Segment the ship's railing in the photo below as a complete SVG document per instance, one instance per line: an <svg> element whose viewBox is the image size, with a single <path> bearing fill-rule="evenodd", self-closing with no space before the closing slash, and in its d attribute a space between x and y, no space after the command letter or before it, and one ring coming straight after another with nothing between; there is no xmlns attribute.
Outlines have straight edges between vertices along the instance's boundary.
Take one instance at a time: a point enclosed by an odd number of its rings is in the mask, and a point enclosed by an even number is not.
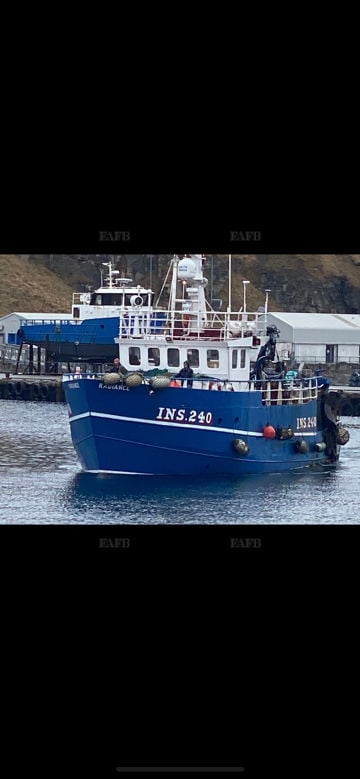
<svg viewBox="0 0 360 779"><path fill-rule="evenodd" d="M78 325L80 321L72 319L42 319L33 319L23 320L22 325L25 326L47 325L57 327L64 325Z"/></svg>
<svg viewBox="0 0 360 779"><path fill-rule="evenodd" d="M233 381L215 378L208 379L191 379L190 383L194 389L204 389L222 391L234 391L238 392L251 391L261 391L262 405L286 405L305 404L312 400L316 400L318 396L319 384L319 379L316 377L289 382L282 379L254 381ZM174 379L184 387L187 387L189 380Z"/></svg>
<svg viewBox="0 0 360 779"><path fill-rule="evenodd" d="M314 377L293 381L288 381L283 379L239 381L226 379L219 379L215 377L204 377L188 379L179 379L174 374L172 387L179 387L214 391L255 392L261 392L261 401L263 405L301 405L317 399L322 378ZM77 378L102 379L104 375L92 371L88 373L77 371L73 374L66 376L65 381L73 380ZM144 383L150 385L150 377L143 376Z"/></svg>
<svg viewBox="0 0 360 779"><path fill-rule="evenodd" d="M248 313L225 312L181 310L177 309L165 311L161 310L144 311L140 308L127 311L120 315L119 324L119 340L125 340L136 337L150 339L158 337L167 341L188 340L211 340L222 341L227 339L265 335L266 325L263 314L258 312Z"/></svg>
<svg viewBox="0 0 360 779"><path fill-rule="evenodd" d="M284 405L303 404L318 398L319 380L316 376L311 378L306 378L294 381L290 381L283 379L252 381L249 384L250 391L257 390L261 391L263 405Z"/></svg>

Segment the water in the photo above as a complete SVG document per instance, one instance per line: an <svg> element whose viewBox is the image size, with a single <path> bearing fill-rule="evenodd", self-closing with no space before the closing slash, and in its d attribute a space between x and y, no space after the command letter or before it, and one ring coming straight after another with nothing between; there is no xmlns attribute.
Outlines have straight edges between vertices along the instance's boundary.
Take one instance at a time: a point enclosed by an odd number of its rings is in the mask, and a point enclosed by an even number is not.
<svg viewBox="0 0 360 779"><path fill-rule="evenodd" d="M340 463L337 468L293 473L243 477L193 478L186 477L172 478L98 476L81 472L71 440L67 409L64 404L8 401L0 400L0 523L86 523L166 524L285 523L359 523L360 517L358 506L358 486L360 482L360 418L345 418L341 421L349 428L351 440L342 450Z"/></svg>

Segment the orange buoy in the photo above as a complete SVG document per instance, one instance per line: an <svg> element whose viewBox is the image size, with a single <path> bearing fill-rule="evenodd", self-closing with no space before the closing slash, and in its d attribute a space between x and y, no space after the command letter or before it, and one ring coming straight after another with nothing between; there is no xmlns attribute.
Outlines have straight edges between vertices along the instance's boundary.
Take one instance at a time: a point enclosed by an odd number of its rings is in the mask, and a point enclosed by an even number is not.
<svg viewBox="0 0 360 779"><path fill-rule="evenodd" d="M170 382L169 387L179 387L179 383L175 380L173 378Z"/></svg>
<svg viewBox="0 0 360 779"><path fill-rule="evenodd" d="M266 438L271 439L275 438L276 434L275 428L270 425L266 425L263 429L263 436Z"/></svg>

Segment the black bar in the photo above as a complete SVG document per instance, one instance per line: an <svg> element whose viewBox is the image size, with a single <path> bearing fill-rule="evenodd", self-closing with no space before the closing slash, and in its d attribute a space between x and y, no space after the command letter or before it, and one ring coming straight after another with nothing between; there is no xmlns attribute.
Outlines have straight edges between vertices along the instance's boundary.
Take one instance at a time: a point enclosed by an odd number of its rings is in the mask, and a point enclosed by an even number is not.
<svg viewBox="0 0 360 779"><path fill-rule="evenodd" d="M172 773L237 773L244 772L244 767L236 767L232 766L222 767L212 767L214 766L206 767L181 767L177 766L169 767L152 767L154 766L146 767L136 767L132 766L128 767L124 767L118 766L115 771L122 773L157 773L155 772L163 773L167 772Z"/></svg>

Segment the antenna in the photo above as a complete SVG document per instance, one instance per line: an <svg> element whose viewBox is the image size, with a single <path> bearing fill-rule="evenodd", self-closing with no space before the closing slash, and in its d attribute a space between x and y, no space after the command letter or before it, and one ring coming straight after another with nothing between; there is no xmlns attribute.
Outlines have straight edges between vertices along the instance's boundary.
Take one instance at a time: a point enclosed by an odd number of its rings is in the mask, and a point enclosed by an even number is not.
<svg viewBox="0 0 360 779"><path fill-rule="evenodd" d="M245 314L246 312L246 285L250 283L251 282L247 280L243 280L243 302L244 300L243 306L243 310Z"/></svg>
<svg viewBox="0 0 360 779"><path fill-rule="evenodd" d="M271 291L271 289L266 289L265 291L266 295L265 302L265 314L267 314L268 308L268 300L269 294Z"/></svg>
<svg viewBox="0 0 360 779"><path fill-rule="evenodd" d="M264 316L264 326L266 329L267 320L268 306L268 302L269 294L271 291L271 289L266 289L265 291L266 295L265 299Z"/></svg>
<svg viewBox="0 0 360 779"><path fill-rule="evenodd" d="M228 300L228 311L230 314L231 310L231 265L232 255L230 254L228 255L229 259L228 271L229 281Z"/></svg>

